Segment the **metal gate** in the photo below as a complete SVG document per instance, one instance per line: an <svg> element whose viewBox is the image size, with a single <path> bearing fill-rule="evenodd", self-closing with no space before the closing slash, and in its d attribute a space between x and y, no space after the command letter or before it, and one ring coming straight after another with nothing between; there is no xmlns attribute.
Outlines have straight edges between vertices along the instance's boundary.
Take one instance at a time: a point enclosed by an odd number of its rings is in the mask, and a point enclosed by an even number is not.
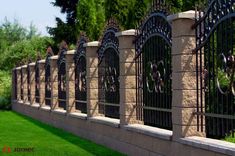
<svg viewBox="0 0 235 156"><path fill-rule="evenodd" d="M235 0L210 0L208 3L208 8L204 11L199 11L196 15L196 24L193 26L196 30L196 47L195 51L197 59L197 64L196 68L197 74L197 116L198 130L203 132L206 131L207 137L217 138L221 138L234 133L235 122L235 118L234 114L235 110L235 39Z"/></svg>
<svg viewBox="0 0 235 156"><path fill-rule="evenodd" d="M98 66L99 88L99 113L103 114L107 117L115 118L119 118L119 100L120 102L119 96L120 98L119 91L119 49L118 51L119 43L118 39L115 35L116 32L119 32L119 28L116 23L115 19L110 19L112 20L109 20L105 31L101 42L101 45L98 50L99 66Z"/></svg>
<svg viewBox="0 0 235 156"><path fill-rule="evenodd" d="M58 103L59 101L58 105L59 107L64 109L65 111L66 109L66 64L65 53L67 52L68 48L66 43L64 42L62 42L60 47L59 58L57 64L58 62Z"/></svg>
<svg viewBox="0 0 235 156"><path fill-rule="evenodd" d="M172 116L171 112L172 94L171 83L172 85L171 52L172 41L171 36L171 26L167 19L167 6L163 0L155 0L153 2L151 12L139 26L137 29L137 37L135 42L136 50L136 55L135 62L136 60L137 86L137 90L136 95L137 102L136 106L137 112L137 119L143 121L145 125L148 125L168 129L172 129Z"/></svg>
<svg viewBox="0 0 235 156"><path fill-rule="evenodd" d="M77 45L77 49L75 53L74 59L75 63L75 103L76 101L75 106L76 110L82 111L80 112L82 113L87 113L87 97L86 78L86 49L84 46L85 42L86 44L88 40L85 34L81 34Z"/></svg>
<svg viewBox="0 0 235 156"><path fill-rule="evenodd" d="M45 65L45 105L50 106L51 106L51 81L50 77L51 73L50 66L51 68L50 63L50 57L54 55L52 50L50 46L47 50L47 53Z"/></svg>

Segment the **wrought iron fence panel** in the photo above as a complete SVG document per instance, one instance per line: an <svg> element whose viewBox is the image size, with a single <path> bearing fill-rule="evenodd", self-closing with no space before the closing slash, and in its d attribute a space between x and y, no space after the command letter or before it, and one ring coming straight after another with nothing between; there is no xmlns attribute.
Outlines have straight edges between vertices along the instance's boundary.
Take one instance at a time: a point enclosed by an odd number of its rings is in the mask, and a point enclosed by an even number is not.
<svg viewBox="0 0 235 156"><path fill-rule="evenodd" d="M235 83L235 43L235 0L210 0L208 7L205 11L199 11L196 15L196 22L194 26L196 33L196 47L195 51L197 59L196 58L197 84L197 112L195 113L197 116L198 130L203 132L205 131L208 137L217 138L221 138L234 133L235 121L235 89L234 91Z"/></svg>
<svg viewBox="0 0 235 156"><path fill-rule="evenodd" d="M85 36L85 34L81 34L81 36L77 46L77 49L74 57L75 65L75 102L76 102L75 105L76 110L82 111L80 112L82 113L87 113L87 97L86 78L86 49L84 46L85 42L86 44L88 40Z"/></svg>
<svg viewBox="0 0 235 156"><path fill-rule="evenodd" d="M172 44L171 33L171 24L167 20L167 8L164 1L159 0L153 2L153 6L150 13L143 22L139 24L139 28L137 28L137 37L135 42L136 50L136 69L137 87L136 94L137 104L136 102L137 119L143 121L145 125L148 125L168 129L172 129L171 105L172 101L172 91L171 87L172 81L171 49Z"/></svg>
<svg viewBox="0 0 235 156"><path fill-rule="evenodd" d="M30 67L28 63L27 70L27 93L28 101L31 101L31 93L30 80Z"/></svg>
<svg viewBox="0 0 235 156"><path fill-rule="evenodd" d="M17 80L18 78L17 71L15 68L14 73L14 90L15 94L14 95L14 99L17 100L17 96L18 92L17 89L18 85Z"/></svg>
<svg viewBox="0 0 235 156"><path fill-rule="evenodd" d="M35 67L35 102L38 103L40 102L40 85L39 87L40 83L39 85L40 81L40 75L39 64L39 60L40 60L39 58L36 62Z"/></svg>
<svg viewBox="0 0 235 156"><path fill-rule="evenodd" d="M50 62L50 57L53 56L53 52L51 48L48 48L47 51L47 53L45 65L45 105L50 106L51 106L51 88L52 90L50 75L51 77Z"/></svg>
<svg viewBox="0 0 235 156"><path fill-rule="evenodd" d="M21 85L20 88L21 86L20 92L21 90L21 99L23 102L23 73L22 68L20 72L21 76Z"/></svg>
<svg viewBox="0 0 235 156"><path fill-rule="evenodd" d="M58 101L59 101L58 105L59 107L64 109L65 111L66 109L66 63L65 54L67 51L68 50L67 45L66 43L62 43L60 50L58 62Z"/></svg>
<svg viewBox="0 0 235 156"><path fill-rule="evenodd" d="M106 30L102 39L101 45L98 51L99 64L98 71L99 83L98 81L99 87L99 113L103 114L107 117L115 118L119 118L119 103L120 99L119 86L119 50L118 51L119 43L118 39L115 35L116 32L119 32L119 29L117 25L113 19L112 19L108 22Z"/></svg>

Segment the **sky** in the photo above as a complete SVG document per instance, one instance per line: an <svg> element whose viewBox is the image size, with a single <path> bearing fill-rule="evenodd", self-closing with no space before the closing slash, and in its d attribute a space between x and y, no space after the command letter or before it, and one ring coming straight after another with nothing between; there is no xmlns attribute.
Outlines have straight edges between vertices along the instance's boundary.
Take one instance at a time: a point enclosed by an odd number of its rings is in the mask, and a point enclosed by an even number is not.
<svg viewBox="0 0 235 156"><path fill-rule="evenodd" d="M55 7L49 2L53 2L55 0L1 0L0 11L0 24L3 23L5 18L6 18L10 21L14 21L14 19L18 20L20 24L24 26L29 27L30 23L32 22L41 34L42 35L44 35L49 36L49 35L46 30L46 26L52 27L56 26L55 17L59 17L63 20L65 20L65 15L60 13L60 8L56 7Z"/></svg>

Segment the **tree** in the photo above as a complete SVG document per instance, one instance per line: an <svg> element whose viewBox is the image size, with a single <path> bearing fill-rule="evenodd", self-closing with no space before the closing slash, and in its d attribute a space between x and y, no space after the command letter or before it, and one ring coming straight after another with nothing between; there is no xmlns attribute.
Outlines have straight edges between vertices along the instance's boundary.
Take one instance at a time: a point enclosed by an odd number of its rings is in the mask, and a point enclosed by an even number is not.
<svg viewBox="0 0 235 156"><path fill-rule="evenodd" d="M88 4L87 1L88 0L80 0L79 4L77 8L77 19L78 23L77 26L77 30L81 31L86 32L86 33L90 39L97 40L99 36L103 26L105 22L104 12L103 5L104 0L100 0L95 3L95 0L90 0Z"/></svg>
<svg viewBox="0 0 235 156"><path fill-rule="evenodd" d="M59 43L63 40L64 40L69 44L77 43L76 42L78 32L76 28L76 23L77 23L76 19L77 15L77 5L79 1L77 0L55 0L55 2L52 2L53 5L61 8L61 13L67 14L66 15L66 22L63 22L60 18L56 17L56 27L48 27L48 32L53 38L55 42L55 46L54 44L53 46L55 49ZM90 2L88 1L87 1L88 3Z"/></svg>

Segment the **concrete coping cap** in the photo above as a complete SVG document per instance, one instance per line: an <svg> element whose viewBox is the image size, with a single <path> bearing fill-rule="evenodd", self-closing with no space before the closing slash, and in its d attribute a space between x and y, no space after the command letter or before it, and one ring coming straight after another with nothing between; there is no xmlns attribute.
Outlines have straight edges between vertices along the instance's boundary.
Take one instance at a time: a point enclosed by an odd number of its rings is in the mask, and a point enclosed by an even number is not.
<svg viewBox="0 0 235 156"><path fill-rule="evenodd" d="M75 54L75 50L70 50L65 53L67 55L74 55Z"/></svg>
<svg viewBox="0 0 235 156"><path fill-rule="evenodd" d="M27 65L24 65L20 68L25 69L27 68Z"/></svg>
<svg viewBox="0 0 235 156"><path fill-rule="evenodd" d="M194 10L190 10L188 11L179 13L171 15L168 16L167 19L170 23L171 22L178 19L195 19L195 11Z"/></svg>
<svg viewBox="0 0 235 156"><path fill-rule="evenodd" d="M21 67L16 67L18 68L14 68L17 70L21 70Z"/></svg>
<svg viewBox="0 0 235 156"><path fill-rule="evenodd" d="M131 29L129 30L124 31L120 32L118 32L114 35L117 37L124 36L135 36L136 32L136 30L135 29Z"/></svg>
<svg viewBox="0 0 235 156"><path fill-rule="evenodd" d="M49 59L54 60L58 59L58 55L54 56L49 57L51 58Z"/></svg>
<svg viewBox="0 0 235 156"><path fill-rule="evenodd" d="M32 63L30 63L29 66L35 66L36 63L34 62Z"/></svg>
<svg viewBox="0 0 235 156"><path fill-rule="evenodd" d="M45 63L45 58L44 60L41 60L37 63Z"/></svg>
<svg viewBox="0 0 235 156"><path fill-rule="evenodd" d="M98 41L92 41L94 42L89 42L85 44L84 43L84 47L96 47L100 46L100 42Z"/></svg>

